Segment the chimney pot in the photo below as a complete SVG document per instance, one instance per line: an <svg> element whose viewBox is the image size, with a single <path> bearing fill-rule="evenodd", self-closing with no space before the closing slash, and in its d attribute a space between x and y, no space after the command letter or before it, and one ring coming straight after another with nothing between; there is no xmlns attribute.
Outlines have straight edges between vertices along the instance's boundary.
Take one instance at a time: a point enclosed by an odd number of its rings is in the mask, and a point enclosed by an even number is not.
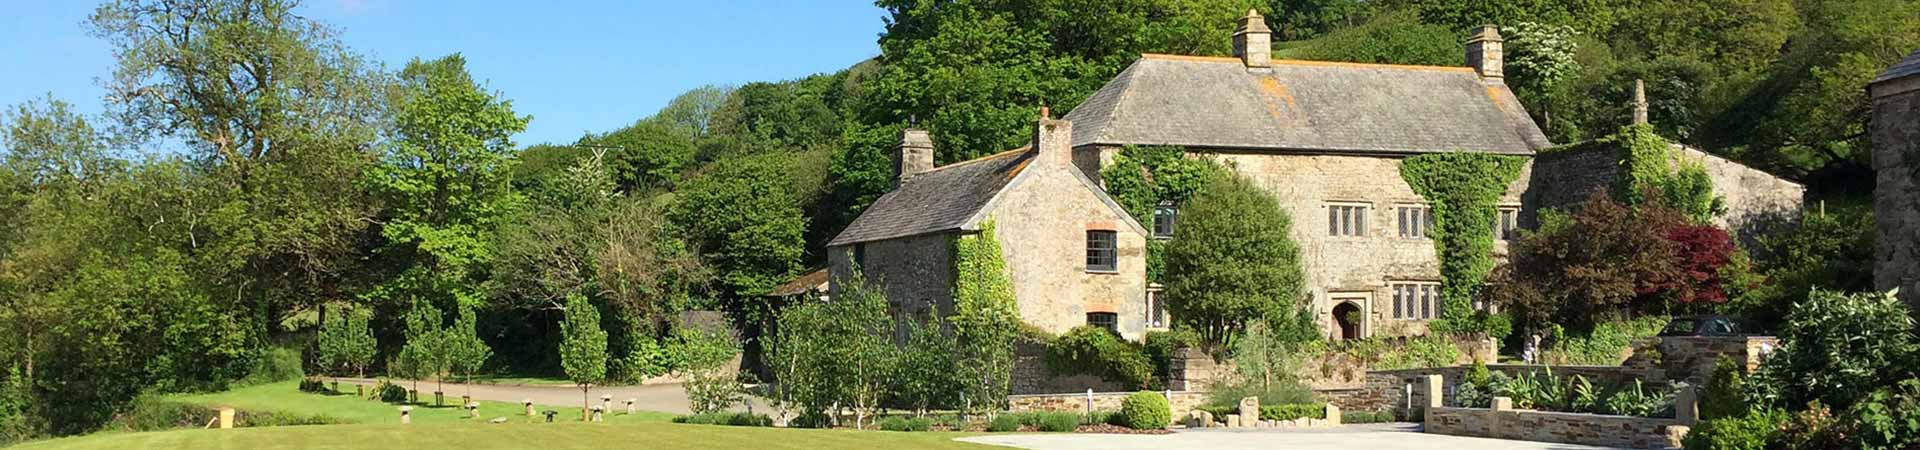
<svg viewBox="0 0 1920 450"><path fill-rule="evenodd" d="M1473 68L1484 78L1498 80L1503 79L1503 39L1495 26L1491 25L1486 25L1479 28L1474 35L1469 38L1466 45L1466 57L1468 66Z"/></svg>
<svg viewBox="0 0 1920 450"><path fill-rule="evenodd" d="M1250 9L1245 17L1240 20L1239 26L1235 31L1233 37L1234 55L1242 59L1245 65L1250 68L1263 68L1270 67L1271 51L1271 29L1265 24L1264 17L1256 10Z"/></svg>
<svg viewBox="0 0 1920 450"><path fill-rule="evenodd" d="M916 174L930 170L934 168L934 148L928 131L920 129L908 128L902 130L901 135L894 157L895 169L894 173L895 189L904 184Z"/></svg>

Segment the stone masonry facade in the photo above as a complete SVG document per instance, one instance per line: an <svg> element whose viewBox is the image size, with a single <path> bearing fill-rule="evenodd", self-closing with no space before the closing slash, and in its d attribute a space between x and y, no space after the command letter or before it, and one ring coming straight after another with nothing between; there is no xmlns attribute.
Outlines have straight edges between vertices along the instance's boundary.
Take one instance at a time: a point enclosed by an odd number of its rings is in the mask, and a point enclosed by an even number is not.
<svg viewBox="0 0 1920 450"><path fill-rule="evenodd" d="M1359 337L1395 337L1424 335L1429 321L1424 314L1401 314L1408 317L1394 317L1395 285L1433 285L1441 281L1433 239L1425 237L1401 237L1397 215L1401 207L1428 207L1430 202L1413 191L1399 174L1403 156L1378 156L1269 152L1255 153L1190 149L1195 157L1213 157L1270 192L1291 215L1293 238L1300 244L1307 293L1326 336L1339 338L1340 329L1334 317L1334 307L1352 303L1364 318L1359 324ZM1329 229L1329 207L1361 206L1366 216L1364 232L1356 236L1332 236ZM1093 176L1121 150L1115 146L1095 146L1076 150L1076 164ZM1525 211L1522 194L1529 189L1529 169L1513 182L1498 207ZM1496 239L1496 254L1505 255L1506 240Z"/></svg>
<svg viewBox="0 0 1920 450"><path fill-rule="evenodd" d="M1874 147L1872 158L1876 176L1874 209L1876 222L1875 274L1876 288L1884 290L1898 288L1900 297L1920 309L1920 51L1916 51L1904 61L1878 77L1868 88L1872 106L1869 135Z"/></svg>

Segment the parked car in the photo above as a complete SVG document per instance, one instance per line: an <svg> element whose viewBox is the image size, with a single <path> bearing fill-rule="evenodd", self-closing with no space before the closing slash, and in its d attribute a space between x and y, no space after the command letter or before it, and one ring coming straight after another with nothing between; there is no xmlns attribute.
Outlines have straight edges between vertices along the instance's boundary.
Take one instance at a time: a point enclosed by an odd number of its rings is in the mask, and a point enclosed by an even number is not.
<svg viewBox="0 0 1920 450"><path fill-rule="evenodd" d="M1659 335L1663 337L1684 336L1737 336L1741 334L1735 321L1729 317L1721 315L1703 315L1701 316L1684 316L1671 319Z"/></svg>

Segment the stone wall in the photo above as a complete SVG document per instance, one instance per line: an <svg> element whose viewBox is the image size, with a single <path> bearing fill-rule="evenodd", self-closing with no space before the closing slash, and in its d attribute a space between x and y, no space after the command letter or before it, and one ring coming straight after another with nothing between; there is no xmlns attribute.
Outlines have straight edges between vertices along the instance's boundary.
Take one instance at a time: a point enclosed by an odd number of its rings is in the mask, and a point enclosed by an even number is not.
<svg viewBox="0 0 1920 450"><path fill-rule="evenodd" d="M1428 433L1556 443L1644 449L1678 448L1687 427L1672 419L1503 409L1501 404L1492 409L1434 407L1426 412L1424 431Z"/></svg>
<svg viewBox="0 0 1920 450"><path fill-rule="evenodd" d="M829 251L829 264L832 281L831 289L839 289L838 280L844 280L851 276L855 248L859 247L864 254L863 274L870 283L882 289L898 314L906 313L915 314L932 312L930 307L938 307L941 312L952 312L953 267L952 254L954 233L935 233L836 247Z"/></svg>
<svg viewBox="0 0 1920 450"><path fill-rule="evenodd" d="M1011 394L1034 395L1083 393L1090 389L1099 392L1113 392L1127 390L1128 386L1105 380L1099 377L1087 375L1055 376L1050 373L1046 361L1046 346L1042 344L1022 341L1015 344L1015 359L1011 375Z"/></svg>
<svg viewBox="0 0 1920 450"><path fill-rule="evenodd" d="M1228 365L1219 364L1211 356L1200 350L1189 348L1180 348L1175 351L1171 359L1167 383L1168 388L1176 391L1207 390L1213 384L1223 381L1232 374L1233 368Z"/></svg>
<svg viewBox="0 0 1920 450"><path fill-rule="evenodd" d="M1115 313L1119 333L1127 339L1141 341L1147 330L1145 236L1125 214L1108 205L1096 191L1078 178L1078 173L1063 157L1058 162L1039 156L994 201L991 214L1018 300L1021 321L1057 334L1088 323L1088 313ZM1112 271L1091 271L1086 268L1087 232L1095 230L1114 231L1117 238L1117 268Z"/></svg>
<svg viewBox="0 0 1920 450"><path fill-rule="evenodd" d="M1804 200L1804 186L1773 175L1694 148L1675 144L1671 149L1677 163L1698 163L1704 168L1713 184L1715 194L1723 199L1727 211L1714 219L1715 224L1731 231L1744 242L1753 243L1757 237L1795 221ZM1532 186L1527 202L1540 208L1567 208L1583 202L1594 191L1609 191L1620 174L1622 156L1616 147L1591 146L1582 148L1542 153L1535 158ZM1530 226L1536 222L1522 221Z"/></svg>
<svg viewBox="0 0 1920 450"><path fill-rule="evenodd" d="M1436 282L1440 280L1433 240L1422 237L1402 238L1398 234L1397 207L1428 204L1400 176L1401 157L1340 154L1264 152L1198 149L1190 155L1217 159L1249 177L1274 196L1291 215L1293 236L1300 246L1306 277L1305 289L1326 336L1339 336L1331 310L1340 303L1353 302L1361 312L1360 336L1408 336L1425 334L1428 320L1394 318L1392 282ZM1329 236L1329 203L1367 205L1367 225L1364 237ZM1119 147L1090 146L1077 149L1073 163L1088 175L1097 179L1099 168L1109 164ZM1522 208L1521 193L1527 191L1529 177L1524 173L1510 186L1500 205ZM1496 242L1496 253L1505 255L1505 241Z"/></svg>
<svg viewBox="0 0 1920 450"><path fill-rule="evenodd" d="M1630 358L1626 366L1651 370L1648 377L1654 380L1666 382L1682 381L1694 385L1704 385L1721 357L1729 358L1741 364L1745 372L1750 373L1757 369L1765 356L1780 345L1777 338L1764 336L1716 336L1712 337L1662 337L1658 346L1661 361L1656 365L1644 358Z"/></svg>
<svg viewBox="0 0 1920 450"><path fill-rule="evenodd" d="M1899 288L1901 297L1920 310L1920 183L1916 179L1920 174L1920 73L1890 75L1868 86L1873 108L1869 134L1874 146L1872 162L1876 173L1874 209L1876 218L1875 273L1876 288L1883 290ZM1908 60L1920 58L1919 51Z"/></svg>
<svg viewBox="0 0 1920 450"><path fill-rule="evenodd" d="M1029 395L1013 395L1009 397L1010 411L1015 412L1044 411L1064 411L1082 413L1086 413L1089 397L1088 393L1076 393ZM1168 399L1173 419L1177 421L1185 417L1196 408L1204 405L1206 401L1206 394L1202 392L1182 391L1164 391L1160 393ZM1120 411L1124 399L1135 392L1096 392L1091 395L1093 411Z"/></svg>

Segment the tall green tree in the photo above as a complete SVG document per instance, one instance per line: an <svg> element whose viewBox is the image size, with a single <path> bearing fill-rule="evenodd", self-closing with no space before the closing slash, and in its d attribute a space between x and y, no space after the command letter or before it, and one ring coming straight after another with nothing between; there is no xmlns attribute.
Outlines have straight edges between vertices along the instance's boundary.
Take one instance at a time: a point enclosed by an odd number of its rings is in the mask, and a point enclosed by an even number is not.
<svg viewBox="0 0 1920 450"><path fill-rule="evenodd" d="M1190 202L1181 209L1181 223L1166 250L1165 298L1170 312L1181 327L1197 331L1207 347L1218 350L1230 345L1236 334L1254 320L1261 320L1301 307L1306 300L1303 291L1304 279L1298 247L1290 235L1291 218L1275 199L1244 176L1236 175L1215 178L1194 194Z"/></svg>
<svg viewBox="0 0 1920 450"><path fill-rule="evenodd" d="M411 381L414 387L413 391L418 392L418 383L422 378L433 377L437 385L451 363L447 336L442 327L444 318L439 310L431 302L415 299L404 317L406 343L399 353L400 365L405 369L403 375Z"/></svg>
<svg viewBox="0 0 1920 450"><path fill-rule="evenodd" d="M735 302L762 295L785 281L787 276L797 270L803 253L806 220L789 186L784 157L779 154L719 162L707 175L690 182L676 194L667 216L707 259L716 274L715 281L724 302Z"/></svg>
<svg viewBox="0 0 1920 450"><path fill-rule="evenodd" d="M374 298L421 298L447 305L480 305L483 293L478 288L495 253L488 239L507 213L520 207L523 197L511 187L508 177L513 163L511 135L524 130L529 118L514 114L510 103L476 83L466 70L464 58L457 54L429 61L414 60L400 73L400 89L394 101L395 119L391 142L378 166L370 171L365 183L389 208L380 234L387 240L381 251L394 261L396 273L370 294Z"/></svg>
<svg viewBox="0 0 1920 450"><path fill-rule="evenodd" d="M168 215L169 221L187 224L180 246L192 248L202 279L219 291L215 298L234 299L256 315L245 322L254 327L277 329L289 313L342 297L342 285L353 282L362 264L357 255L374 209L356 182L375 159L370 150L385 117L385 75L341 43L334 29L298 13L293 0L113 0L102 3L88 19L88 30L112 47L117 66L103 83L108 91L107 115L119 125L117 138L136 144L161 139L182 144L196 169L204 172L209 188Z"/></svg>
<svg viewBox="0 0 1920 450"><path fill-rule="evenodd" d="M365 368L371 364L376 352L376 341L369 326L367 314L351 310L340 310L329 317L327 322L322 325L319 335L318 359L334 373L341 371L348 371L363 377Z"/></svg>
<svg viewBox="0 0 1920 450"><path fill-rule="evenodd" d="M566 298L566 315L562 323L562 337L558 349L565 374L582 389L583 400L582 419L586 420L591 404L589 393L590 386L605 381L607 372L607 332L601 328L599 311L584 295L572 294Z"/></svg>

